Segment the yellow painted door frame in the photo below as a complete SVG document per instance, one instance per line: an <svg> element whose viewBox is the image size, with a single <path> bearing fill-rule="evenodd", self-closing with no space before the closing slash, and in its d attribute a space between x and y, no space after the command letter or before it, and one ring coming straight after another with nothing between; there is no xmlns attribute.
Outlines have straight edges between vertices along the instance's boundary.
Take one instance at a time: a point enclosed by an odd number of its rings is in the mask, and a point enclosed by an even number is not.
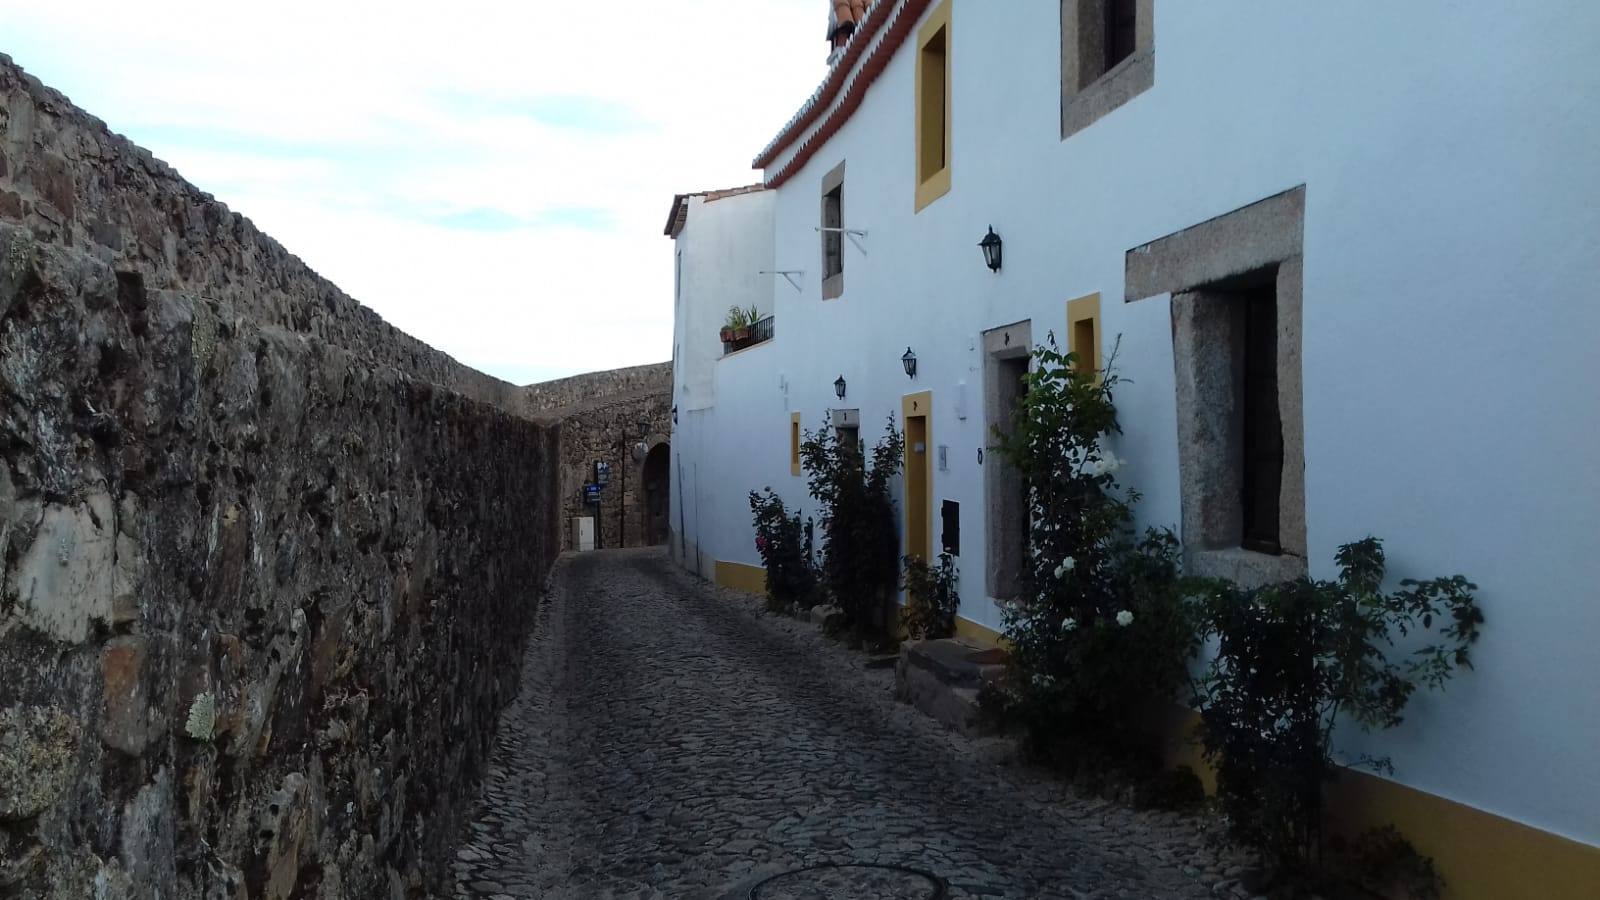
<svg viewBox="0 0 1600 900"><path fill-rule="evenodd" d="M930 390L904 396L902 400L902 418L905 425L905 555L928 561L932 559L932 481L932 395Z"/></svg>

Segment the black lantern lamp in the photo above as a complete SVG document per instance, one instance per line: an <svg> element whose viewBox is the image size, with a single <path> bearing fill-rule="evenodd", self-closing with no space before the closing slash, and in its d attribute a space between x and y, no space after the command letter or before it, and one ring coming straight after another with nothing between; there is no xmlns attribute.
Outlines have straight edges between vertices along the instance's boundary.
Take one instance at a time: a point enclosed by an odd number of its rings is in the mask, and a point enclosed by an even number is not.
<svg viewBox="0 0 1600 900"><path fill-rule="evenodd" d="M845 378L841 375L833 384L836 395L839 400L844 400L846 396L847 384Z"/></svg>
<svg viewBox="0 0 1600 900"><path fill-rule="evenodd" d="M1002 239L990 225L986 236L980 241L979 245L983 253L986 264L990 270L996 272L1000 271L1002 264Z"/></svg>
<svg viewBox="0 0 1600 900"><path fill-rule="evenodd" d="M908 378L915 379L917 370L917 357L909 346L901 359L903 366Z"/></svg>

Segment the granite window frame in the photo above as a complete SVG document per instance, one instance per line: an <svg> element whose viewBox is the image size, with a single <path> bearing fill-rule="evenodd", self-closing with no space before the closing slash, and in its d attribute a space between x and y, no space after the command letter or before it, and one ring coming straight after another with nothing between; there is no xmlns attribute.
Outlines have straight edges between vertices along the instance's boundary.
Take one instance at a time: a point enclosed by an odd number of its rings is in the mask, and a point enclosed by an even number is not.
<svg viewBox="0 0 1600 900"><path fill-rule="evenodd" d="M845 249L843 194L845 163L841 162L835 168L824 175L821 184L820 238L822 261L822 300L841 298L844 289Z"/></svg>
<svg viewBox="0 0 1600 900"><path fill-rule="evenodd" d="M1155 69L1154 0L1134 0L1134 44L1131 54L1108 66L1111 43L1108 27L1116 0L1060 0L1061 61L1060 78L1061 97L1060 126L1063 140L1081 131L1153 86Z"/></svg>
<svg viewBox="0 0 1600 900"><path fill-rule="evenodd" d="M1306 501L1301 342L1305 189L1302 185L1130 250L1125 258L1125 302L1170 294L1176 401L1182 540L1187 571L1197 575L1223 577L1251 588L1307 575ZM1247 302L1266 289L1273 299L1272 387L1276 397L1278 448L1276 551L1246 534L1247 446L1247 361L1249 327Z"/></svg>

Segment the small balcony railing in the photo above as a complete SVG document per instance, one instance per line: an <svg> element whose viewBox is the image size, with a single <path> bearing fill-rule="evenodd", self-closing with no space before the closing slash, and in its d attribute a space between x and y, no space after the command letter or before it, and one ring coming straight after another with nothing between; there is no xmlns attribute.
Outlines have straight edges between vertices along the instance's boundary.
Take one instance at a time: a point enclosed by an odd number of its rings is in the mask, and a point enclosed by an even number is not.
<svg viewBox="0 0 1600 900"><path fill-rule="evenodd" d="M725 355L770 341L774 338L774 330L775 316L769 315L758 320L747 328L738 330L732 336L732 340L723 340L723 350Z"/></svg>

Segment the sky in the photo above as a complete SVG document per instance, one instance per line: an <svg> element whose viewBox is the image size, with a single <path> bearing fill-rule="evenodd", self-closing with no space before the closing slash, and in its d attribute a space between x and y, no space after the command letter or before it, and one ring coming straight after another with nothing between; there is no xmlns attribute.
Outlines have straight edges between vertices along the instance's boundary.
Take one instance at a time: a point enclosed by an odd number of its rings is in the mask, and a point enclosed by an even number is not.
<svg viewBox="0 0 1600 900"><path fill-rule="evenodd" d="M280 0L272 5L156 0L142 2L0 0L0 51L213 194L385 319L476 368L516 383L669 359L672 339L672 246L662 232L674 193L738 186L760 180L750 163L825 75L827 0L509 0L442 3Z"/></svg>

